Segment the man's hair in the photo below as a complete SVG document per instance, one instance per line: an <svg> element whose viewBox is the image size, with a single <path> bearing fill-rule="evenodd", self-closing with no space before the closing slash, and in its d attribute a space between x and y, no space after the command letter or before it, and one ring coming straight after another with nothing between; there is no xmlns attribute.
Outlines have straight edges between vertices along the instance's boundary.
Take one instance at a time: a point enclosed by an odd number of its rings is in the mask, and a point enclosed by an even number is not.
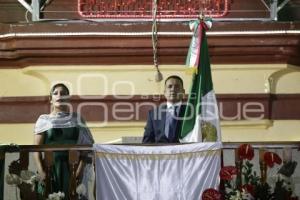
<svg viewBox="0 0 300 200"><path fill-rule="evenodd" d="M65 90L66 90L68 96L70 94L69 91L68 87L64 84L62 83L58 83L54 85L53 85L50 91L50 101L52 97L52 95L54 91L57 87L61 87Z"/></svg>
<svg viewBox="0 0 300 200"><path fill-rule="evenodd" d="M176 75L172 75L168 77L165 81L165 86L167 82L169 79L175 79L179 80L179 81L183 87L183 82L182 78Z"/></svg>

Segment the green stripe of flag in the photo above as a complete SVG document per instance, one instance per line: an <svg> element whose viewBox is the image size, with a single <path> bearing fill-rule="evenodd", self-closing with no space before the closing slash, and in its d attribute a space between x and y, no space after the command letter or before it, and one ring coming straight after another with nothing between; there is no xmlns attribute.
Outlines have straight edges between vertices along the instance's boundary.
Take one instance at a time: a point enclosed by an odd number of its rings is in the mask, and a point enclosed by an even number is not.
<svg viewBox="0 0 300 200"><path fill-rule="evenodd" d="M206 32L204 28L202 28L202 40L201 42L199 62L197 73L194 73L193 76L192 83L188 99L188 102L185 113L185 119L182 124L181 135L180 133L180 138L184 138L187 134L193 130L195 123L196 117L201 114L201 105L200 107L202 97L204 96L213 89L212 79L211 74L210 62L206 34L205 35ZM198 110L193 111L195 110L194 109L198 108Z"/></svg>

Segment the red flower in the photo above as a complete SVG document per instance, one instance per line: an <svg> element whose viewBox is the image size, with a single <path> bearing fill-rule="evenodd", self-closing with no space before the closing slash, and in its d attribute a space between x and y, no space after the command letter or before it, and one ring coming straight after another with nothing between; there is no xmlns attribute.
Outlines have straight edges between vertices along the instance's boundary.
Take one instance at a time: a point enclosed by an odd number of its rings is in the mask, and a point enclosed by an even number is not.
<svg viewBox="0 0 300 200"><path fill-rule="evenodd" d="M238 151L239 158L244 160L245 159L252 160L254 156L254 151L251 145L249 144L243 144L239 146Z"/></svg>
<svg viewBox="0 0 300 200"><path fill-rule="evenodd" d="M202 200L221 200L221 196L220 192L219 192L216 190L212 188L208 188L210 189L206 189L202 194Z"/></svg>
<svg viewBox="0 0 300 200"><path fill-rule="evenodd" d="M236 167L232 166L225 166L224 168L223 166L220 172L220 178L223 180L231 180L233 179L233 175L236 175L237 174L237 170Z"/></svg>
<svg viewBox="0 0 300 200"><path fill-rule="evenodd" d="M251 194L253 197L254 195L254 186L249 184L246 184L242 186L242 190L243 189L247 192Z"/></svg>
<svg viewBox="0 0 300 200"><path fill-rule="evenodd" d="M280 164L282 163L282 160L276 153L272 152L265 152L264 155L264 160L268 167L269 166L271 168L273 167L275 163Z"/></svg>

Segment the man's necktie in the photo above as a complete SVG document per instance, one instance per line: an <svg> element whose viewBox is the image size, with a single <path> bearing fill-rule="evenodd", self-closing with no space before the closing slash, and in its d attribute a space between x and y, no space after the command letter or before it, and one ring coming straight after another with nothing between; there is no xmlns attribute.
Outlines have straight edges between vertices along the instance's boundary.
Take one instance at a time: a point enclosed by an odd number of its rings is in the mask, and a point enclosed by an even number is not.
<svg viewBox="0 0 300 200"><path fill-rule="evenodd" d="M177 111L176 107L172 106L167 110L166 117L165 131L165 135L167 136L170 141L174 141L174 140L176 136L176 132L177 120Z"/></svg>

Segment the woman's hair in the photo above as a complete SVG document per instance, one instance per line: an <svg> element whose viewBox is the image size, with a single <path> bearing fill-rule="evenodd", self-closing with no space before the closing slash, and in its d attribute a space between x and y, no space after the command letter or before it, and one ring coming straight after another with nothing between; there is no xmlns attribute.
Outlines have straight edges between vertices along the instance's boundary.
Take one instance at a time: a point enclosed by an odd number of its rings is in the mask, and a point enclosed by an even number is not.
<svg viewBox="0 0 300 200"><path fill-rule="evenodd" d="M50 101L52 99L52 95L54 91L57 87L61 87L65 90L67 95L71 94L69 92L69 91L68 87L64 84L62 83L58 83L54 85L53 85L50 91Z"/></svg>

